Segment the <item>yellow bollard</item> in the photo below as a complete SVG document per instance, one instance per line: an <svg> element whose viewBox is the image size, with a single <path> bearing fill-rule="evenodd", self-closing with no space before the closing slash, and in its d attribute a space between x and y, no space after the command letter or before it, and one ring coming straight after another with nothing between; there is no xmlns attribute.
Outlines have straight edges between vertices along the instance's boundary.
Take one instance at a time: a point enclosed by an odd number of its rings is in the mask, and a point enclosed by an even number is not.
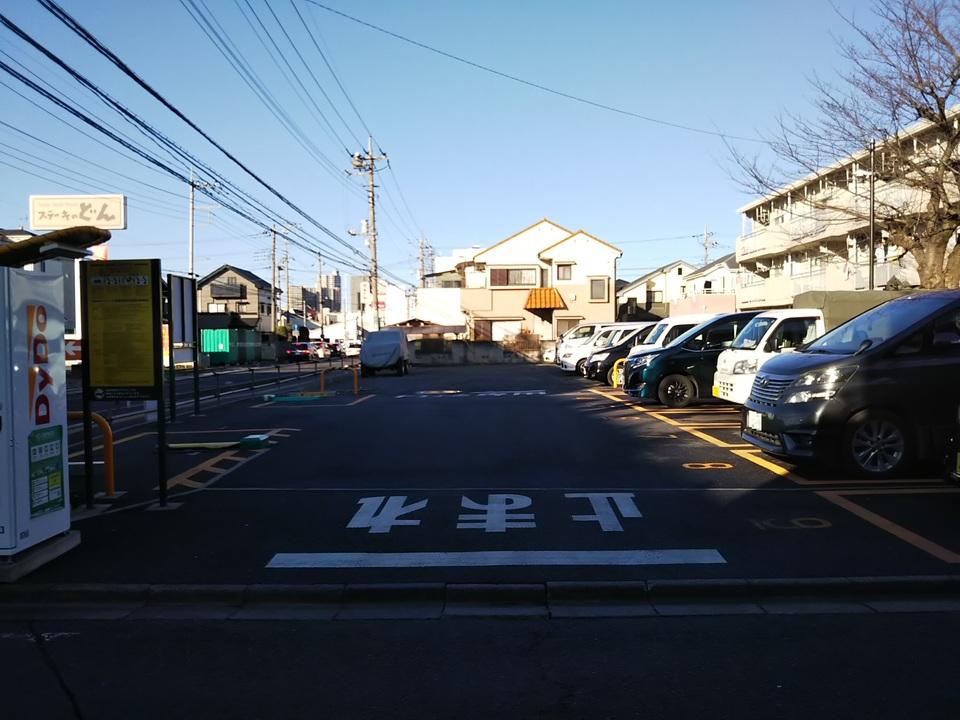
<svg viewBox="0 0 960 720"><path fill-rule="evenodd" d="M619 388L622 384L622 377L621 379L622 370L621 370L626 361L625 357L617 360L614 364L613 369L613 386Z"/></svg>
<svg viewBox="0 0 960 720"><path fill-rule="evenodd" d="M114 497L116 492L115 485L115 473L114 440L112 428L103 416L91 411L91 418L101 429L103 436L104 468L104 488L106 497ZM69 411L68 420L83 420L83 411Z"/></svg>

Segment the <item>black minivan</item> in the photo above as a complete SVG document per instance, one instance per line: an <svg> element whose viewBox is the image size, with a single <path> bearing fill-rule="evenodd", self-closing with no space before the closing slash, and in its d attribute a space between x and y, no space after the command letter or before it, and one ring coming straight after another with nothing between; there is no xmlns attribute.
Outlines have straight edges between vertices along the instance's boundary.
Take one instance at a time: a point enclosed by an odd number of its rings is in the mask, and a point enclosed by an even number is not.
<svg viewBox="0 0 960 720"><path fill-rule="evenodd" d="M852 319L792 353L772 357L761 367L741 415L741 432L743 439L771 454L797 460L813 458L830 462L838 461L848 469L873 478L899 474L916 461L942 458L942 439L948 436L960 398L960 289L923 292L891 300Z"/></svg>

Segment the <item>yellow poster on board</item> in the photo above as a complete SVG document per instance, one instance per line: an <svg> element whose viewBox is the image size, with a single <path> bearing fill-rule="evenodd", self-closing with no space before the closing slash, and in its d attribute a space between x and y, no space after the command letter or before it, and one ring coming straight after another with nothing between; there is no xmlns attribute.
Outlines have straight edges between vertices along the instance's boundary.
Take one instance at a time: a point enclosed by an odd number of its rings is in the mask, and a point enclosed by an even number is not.
<svg viewBox="0 0 960 720"><path fill-rule="evenodd" d="M86 323L90 366L90 382L92 387L137 388L154 386L155 380L154 330L155 315L153 310L159 290L154 286L150 260L89 262L86 269L87 285Z"/></svg>

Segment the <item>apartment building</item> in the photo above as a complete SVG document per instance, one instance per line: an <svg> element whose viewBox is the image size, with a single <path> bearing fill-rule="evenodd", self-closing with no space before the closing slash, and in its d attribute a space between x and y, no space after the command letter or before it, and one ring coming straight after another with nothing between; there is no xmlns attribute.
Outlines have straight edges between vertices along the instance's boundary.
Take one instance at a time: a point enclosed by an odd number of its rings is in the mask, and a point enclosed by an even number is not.
<svg viewBox="0 0 960 720"><path fill-rule="evenodd" d="M471 339L505 341L525 332L544 340L553 340L559 334L583 321L614 321L616 298L614 288L617 261L623 253L620 249L582 230L571 231L548 219L544 219L491 246L477 251L456 265L461 278L460 301Z"/></svg>
<svg viewBox="0 0 960 720"><path fill-rule="evenodd" d="M806 177L772 194L741 207L742 229L737 244L736 257L740 270L737 292L737 304L740 309L789 307L797 294L811 290L869 290L870 258L868 234L871 207L869 184L871 176L870 151L862 151ZM875 289L918 286L919 278L913 257L891 243L882 227L885 218L901 218L915 212L923 201L923 193L892 181L884 181L885 173L899 160L878 149L874 154L875 182L873 208L878 230L875 236L873 264ZM936 152L937 138L927 136L929 124L919 123L897 139L897 153Z"/></svg>

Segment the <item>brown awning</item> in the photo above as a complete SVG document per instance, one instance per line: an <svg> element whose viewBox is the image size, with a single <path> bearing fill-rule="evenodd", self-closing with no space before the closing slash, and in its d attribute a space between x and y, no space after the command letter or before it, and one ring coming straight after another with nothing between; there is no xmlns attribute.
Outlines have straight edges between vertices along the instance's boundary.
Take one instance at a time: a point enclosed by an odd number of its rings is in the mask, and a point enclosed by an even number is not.
<svg viewBox="0 0 960 720"><path fill-rule="evenodd" d="M562 297L556 288L535 288L530 290L524 309L529 310L543 310L566 309L567 307Z"/></svg>

